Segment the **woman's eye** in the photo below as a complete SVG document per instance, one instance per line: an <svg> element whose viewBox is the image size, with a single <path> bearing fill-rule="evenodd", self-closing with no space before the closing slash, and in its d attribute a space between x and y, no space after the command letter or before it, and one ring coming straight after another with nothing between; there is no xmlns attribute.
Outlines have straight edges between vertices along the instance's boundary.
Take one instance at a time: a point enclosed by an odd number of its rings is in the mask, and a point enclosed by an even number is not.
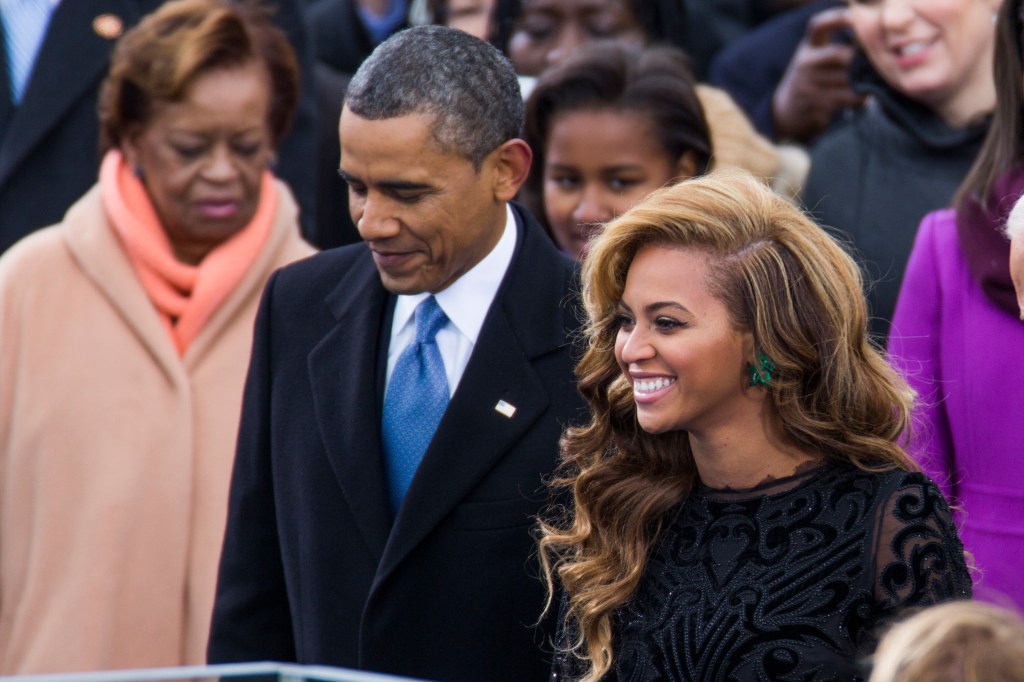
<svg viewBox="0 0 1024 682"><path fill-rule="evenodd" d="M201 156L205 151L205 146L189 145L173 145L173 149L178 155L184 159L195 159Z"/></svg>
<svg viewBox="0 0 1024 682"><path fill-rule="evenodd" d="M660 331L673 331L686 326L686 324L680 321L667 317L659 317L654 320L654 327Z"/></svg>
<svg viewBox="0 0 1024 682"><path fill-rule="evenodd" d="M635 323L633 319L630 316L623 313L618 313L614 319L614 325L618 330L630 331L633 327Z"/></svg>
<svg viewBox="0 0 1024 682"><path fill-rule="evenodd" d="M259 143L249 143L245 144L237 144L233 146L233 149L236 154L247 157L255 156L261 149L262 145Z"/></svg>
<svg viewBox="0 0 1024 682"><path fill-rule="evenodd" d="M575 189L579 184L578 178L567 175L560 175L556 176L549 176L547 181L562 191L569 191Z"/></svg>
<svg viewBox="0 0 1024 682"><path fill-rule="evenodd" d="M555 30L555 26L554 22L541 19L539 20L528 20L523 23L520 30L526 34L531 40L539 42L551 37Z"/></svg>
<svg viewBox="0 0 1024 682"><path fill-rule="evenodd" d="M588 25L586 28L588 34L593 38L602 39L615 37L621 32L621 28L617 22L597 22Z"/></svg>
<svg viewBox="0 0 1024 682"><path fill-rule="evenodd" d="M639 182L638 180L627 178L613 178L608 181L609 188L617 192L624 192L636 186Z"/></svg>

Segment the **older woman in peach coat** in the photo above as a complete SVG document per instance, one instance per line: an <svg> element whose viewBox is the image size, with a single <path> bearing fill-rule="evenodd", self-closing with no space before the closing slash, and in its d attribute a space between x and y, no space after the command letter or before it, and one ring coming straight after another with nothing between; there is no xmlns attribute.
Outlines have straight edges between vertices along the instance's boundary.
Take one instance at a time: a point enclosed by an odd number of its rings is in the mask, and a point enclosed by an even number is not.
<svg viewBox="0 0 1024 682"><path fill-rule="evenodd" d="M287 41L256 8L221 0L178 0L167 3L124 36L116 49L101 103L104 155L98 183L68 211L62 223L28 237L0 258L0 674L15 674L197 664L204 661L251 330L263 284L274 269L313 252L299 237L296 204L288 188L269 172L274 150L287 129L297 96L296 62Z"/></svg>

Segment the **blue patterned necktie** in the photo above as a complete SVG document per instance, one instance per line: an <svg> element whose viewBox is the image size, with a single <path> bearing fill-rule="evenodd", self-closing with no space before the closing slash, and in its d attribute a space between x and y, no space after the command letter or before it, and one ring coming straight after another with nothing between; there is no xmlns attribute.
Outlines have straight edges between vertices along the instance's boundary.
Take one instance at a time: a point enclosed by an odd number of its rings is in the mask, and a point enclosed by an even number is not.
<svg viewBox="0 0 1024 682"><path fill-rule="evenodd" d="M389 500L393 514L397 514L413 476L428 446L449 402L449 389L444 365L434 336L448 320L432 295L418 305L415 311L416 339L403 350L394 367L385 394L383 410L382 436Z"/></svg>

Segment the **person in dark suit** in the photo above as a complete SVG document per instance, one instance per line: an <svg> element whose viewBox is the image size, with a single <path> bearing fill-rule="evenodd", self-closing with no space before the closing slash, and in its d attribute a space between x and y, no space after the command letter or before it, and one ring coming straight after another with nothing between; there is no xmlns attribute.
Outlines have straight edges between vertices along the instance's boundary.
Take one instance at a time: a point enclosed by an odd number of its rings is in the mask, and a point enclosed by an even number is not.
<svg viewBox="0 0 1024 682"><path fill-rule="evenodd" d="M393 33L410 26L406 16L408 2L404 0L392 0L382 3L378 3L356 0L317 0L306 9L307 24L316 60L341 75L351 76L377 45ZM376 16L374 4L383 5L384 16Z"/></svg>
<svg viewBox="0 0 1024 682"><path fill-rule="evenodd" d="M99 166L97 99L100 84L107 73L113 43L123 32L161 5L163 0L66 0L58 4L49 19L20 102L14 104L8 68L0 68L0 254L28 233L61 220L65 211L97 181ZM285 31L297 52L305 92L296 111L291 133L281 144L276 173L290 184L302 208L303 229L308 233L313 227L315 131L316 108L312 85L312 55L307 46L300 0L281 0L275 3L274 22ZM6 60L7 49L0 49L0 58ZM0 32L4 42L8 39L6 32Z"/></svg>
<svg viewBox="0 0 1024 682"><path fill-rule="evenodd" d="M380 45L352 78L341 115L341 173L348 183L351 211L364 243L334 249L280 271L268 282L256 324L208 654L211 663L269 659L350 667L437 680L526 680L547 678L550 655L550 621L539 622L545 598L535 562L534 519L548 504L545 481L556 466L562 429L583 415L573 375L577 272L528 213L509 203L527 176L532 153L520 136L523 107L515 72L495 47L455 29L423 25L397 34ZM420 364L422 375L409 371L410 361Z"/></svg>

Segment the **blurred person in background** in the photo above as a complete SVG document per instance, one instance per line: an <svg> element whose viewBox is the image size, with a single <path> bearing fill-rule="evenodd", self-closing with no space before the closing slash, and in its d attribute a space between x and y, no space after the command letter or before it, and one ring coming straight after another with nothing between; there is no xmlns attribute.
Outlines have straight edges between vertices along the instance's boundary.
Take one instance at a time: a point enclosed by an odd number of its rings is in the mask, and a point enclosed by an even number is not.
<svg viewBox="0 0 1024 682"><path fill-rule="evenodd" d="M760 133L775 141L792 141L804 145L812 144L827 129L843 121L842 111L862 105L865 96L852 91L849 72L855 53L849 28L848 9L844 0L816 0L778 15L725 48L712 62L709 77L711 83L726 90L744 110Z"/></svg>
<svg viewBox="0 0 1024 682"><path fill-rule="evenodd" d="M337 173L340 164L338 122L346 87L353 73L376 46L389 36L409 26L408 14L411 10L408 0L315 0L306 10L307 29L315 56L315 86L318 120L315 168L316 223L307 233L311 242L319 248L324 249L359 242L358 232L350 217L346 186Z"/></svg>
<svg viewBox="0 0 1024 682"><path fill-rule="evenodd" d="M392 34L408 26L409 0L317 0L310 3L306 11L307 26L316 59L337 73L349 78L374 48Z"/></svg>
<svg viewBox="0 0 1024 682"><path fill-rule="evenodd" d="M223 0L174 0L163 5L119 39L101 97L102 163L99 182L68 210L61 224L31 234L0 258L0 464L4 472L0 495L0 668L4 675L197 664L204 662L244 381L257 306L264 283L274 269L313 252L300 238L297 205L288 188L269 171L298 101L298 70L291 46L258 5Z"/></svg>
<svg viewBox="0 0 1024 682"><path fill-rule="evenodd" d="M59 222L68 208L95 183L99 169L97 103L100 86L108 70L114 41L145 15L157 9L164 0L5 0L0 3L4 45L0 50L0 167L0 254L28 232ZM302 0L274 0L273 22L286 33L298 57L302 88L289 133L279 146L275 172L290 185L302 208L300 215L305 232L314 229L314 164L317 119L313 85L313 60L303 18Z"/></svg>
<svg viewBox="0 0 1024 682"><path fill-rule="evenodd" d="M709 75L709 66L717 55L773 19L791 10L799 8L815 0L685 0L690 24L688 40L689 50L695 61L694 69L698 79L706 79Z"/></svg>
<svg viewBox="0 0 1024 682"><path fill-rule="evenodd" d="M679 50L666 46L643 48L611 43L585 46L541 75L526 104L526 138L535 155L527 185L541 200L543 219L559 248L579 261L585 254L591 236L605 223L621 214L652 191L670 183L706 172L712 155L711 139L686 58Z"/></svg>
<svg viewBox="0 0 1024 682"><path fill-rule="evenodd" d="M414 0L410 13L412 23L435 23L459 29L483 40L490 40L494 32L493 22L495 16L496 0Z"/></svg>
<svg viewBox="0 0 1024 682"><path fill-rule="evenodd" d="M1024 679L1024 624L1018 614L1010 610L978 602L959 601L926 608L895 624L882 638L873 660L870 682L1019 682Z"/></svg>
<svg viewBox="0 0 1024 682"><path fill-rule="evenodd" d="M995 56L996 104L992 124L978 158L957 194L955 208L931 213L920 223L893 318L888 348L890 357L920 396L920 423L910 450L922 467L941 485L949 501L960 510L963 539L979 569L977 597L998 602L1008 599L1024 609L1024 586L1020 579L1020 562L1024 554L1024 530L1017 521L1024 517L1024 462L1021 457L1024 428L1019 409L1024 400L1024 328L1009 266L1011 251L1003 226L1015 234L1024 215L1024 206L1010 211L1024 191L1024 53L1022 47L1021 0L1007 0L999 15Z"/></svg>
<svg viewBox="0 0 1024 682"><path fill-rule="evenodd" d="M664 44L674 46L685 51L688 31L686 1L679 0L513 0L508 6L498 0L494 22L496 33L494 42L506 52L524 81L524 91L528 96L533 79L549 67L565 59L575 50L585 44L610 41L635 47ZM807 155L800 150L779 148L757 133L743 112L724 91L699 83L696 91L707 120L714 149L713 168L740 167L765 180L782 193L793 196L799 191L807 166ZM534 200L526 197L528 205L534 206Z"/></svg>
<svg viewBox="0 0 1024 682"><path fill-rule="evenodd" d="M1002 0L849 0L848 19L860 50L853 61L853 89L871 98L852 121L823 135L811 149L811 167L803 193L803 202L821 224L839 229L850 239L865 270L873 335L882 339L887 333L918 224L927 212L949 206L980 149L997 96L992 73L995 15Z"/></svg>

